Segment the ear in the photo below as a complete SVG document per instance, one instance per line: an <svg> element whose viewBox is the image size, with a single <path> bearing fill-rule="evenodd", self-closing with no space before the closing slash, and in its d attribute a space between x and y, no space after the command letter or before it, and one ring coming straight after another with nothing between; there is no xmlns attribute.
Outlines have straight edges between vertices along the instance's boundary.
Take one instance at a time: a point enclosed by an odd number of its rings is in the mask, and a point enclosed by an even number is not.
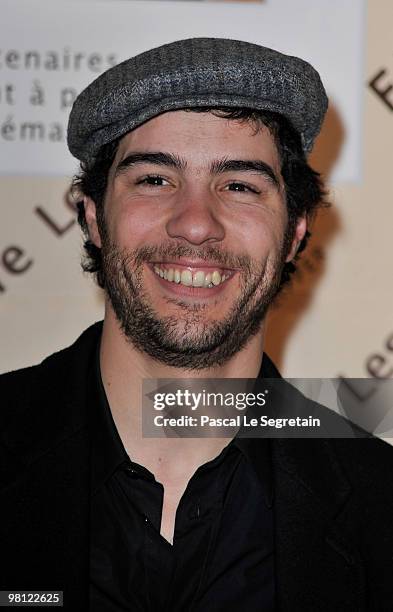
<svg viewBox="0 0 393 612"><path fill-rule="evenodd" d="M287 256L285 261L288 262L292 261L295 256L297 252L301 242L306 234L307 228L307 221L306 217L300 217L296 224L294 236Z"/></svg>
<svg viewBox="0 0 393 612"><path fill-rule="evenodd" d="M101 248L102 245L97 223L96 210L96 206L93 200L89 196L84 196L83 201L85 212L86 223L87 223L89 234L90 239L96 247Z"/></svg>

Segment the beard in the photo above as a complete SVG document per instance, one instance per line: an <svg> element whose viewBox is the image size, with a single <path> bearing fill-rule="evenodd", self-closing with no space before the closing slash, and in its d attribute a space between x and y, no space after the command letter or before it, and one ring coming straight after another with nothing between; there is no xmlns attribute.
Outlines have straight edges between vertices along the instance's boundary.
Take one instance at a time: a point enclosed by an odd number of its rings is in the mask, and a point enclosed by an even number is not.
<svg viewBox="0 0 393 612"><path fill-rule="evenodd" d="M269 259L262 263L254 261L248 255L234 256L214 247L196 249L190 246L170 243L157 246L147 246L131 251L121 250L112 242L104 231L101 256L105 288L125 338L137 349L163 364L188 370L201 370L223 365L242 349L259 330L268 308L278 291L286 253L285 238L280 253L273 261ZM153 309L150 298L143 289L143 271L144 263L186 257L209 261L213 260L225 268L239 268L240 282L239 296L225 317L219 320L209 319L209 303L204 302L186 303L180 299L166 298L167 302L175 305L178 312L174 315L161 316Z"/></svg>

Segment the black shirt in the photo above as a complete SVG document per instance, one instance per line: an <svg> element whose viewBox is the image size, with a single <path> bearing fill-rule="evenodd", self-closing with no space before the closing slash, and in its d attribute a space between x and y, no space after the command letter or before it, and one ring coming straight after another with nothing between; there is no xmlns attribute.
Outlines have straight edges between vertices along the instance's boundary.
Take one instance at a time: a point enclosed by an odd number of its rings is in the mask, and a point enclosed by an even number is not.
<svg viewBox="0 0 393 612"><path fill-rule="evenodd" d="M189 482L177 509L173 545L160 535L164 488L146 468L133 462L124 449L112 417L101 379L98 352L91 369L89 383L89 401L92 442L92 472L90 570L90 608L92 612L142 611L147 612L207 612L214 611L271 612L274 608L274 558L272 492L269 439L234 438L215 459L199 467Z"/></svg>

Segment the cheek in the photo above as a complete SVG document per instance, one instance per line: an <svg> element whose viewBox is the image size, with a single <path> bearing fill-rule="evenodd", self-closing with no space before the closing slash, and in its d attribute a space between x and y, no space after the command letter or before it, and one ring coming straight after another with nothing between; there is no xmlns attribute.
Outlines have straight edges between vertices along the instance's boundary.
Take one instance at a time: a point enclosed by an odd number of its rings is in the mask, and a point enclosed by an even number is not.
<svg viewBox="0 0 393 612"><path fill-rule="evenodd" d="M275 259L282 249L285 230L286 222L282 215L260 215L252 220L239 219L235 229L238 240L243 248L247 250L252 258L259 261L269 258Z"/></svg>
<svg viewBox="0 0 393 612"><path fill-rule="evenodd" d="M139 206L134 203L126 205L120 205L111 217L110 228L112 240L121 245L132 245L136 247L154 241L159 235L159 229L161 224L156 211L151 208Z"/></svg>

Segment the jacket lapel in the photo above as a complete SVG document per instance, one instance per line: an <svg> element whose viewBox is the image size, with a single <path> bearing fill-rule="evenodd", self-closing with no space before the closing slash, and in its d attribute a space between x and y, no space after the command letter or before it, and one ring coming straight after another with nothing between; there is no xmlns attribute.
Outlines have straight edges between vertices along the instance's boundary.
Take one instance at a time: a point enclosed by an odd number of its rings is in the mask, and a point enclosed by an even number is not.
<svg viewBox="0 0 393 612"><path fill-rule="evenodd" d="M331 444L327 439L272 439L275 499L276 579L277 608L282 612L291 612L309 610L316 612L331 612L336 609L342 612L365 611L365 583L363 566L355 544L340 523L340 514L351 493L350 486L338 462Z"/></svg>

